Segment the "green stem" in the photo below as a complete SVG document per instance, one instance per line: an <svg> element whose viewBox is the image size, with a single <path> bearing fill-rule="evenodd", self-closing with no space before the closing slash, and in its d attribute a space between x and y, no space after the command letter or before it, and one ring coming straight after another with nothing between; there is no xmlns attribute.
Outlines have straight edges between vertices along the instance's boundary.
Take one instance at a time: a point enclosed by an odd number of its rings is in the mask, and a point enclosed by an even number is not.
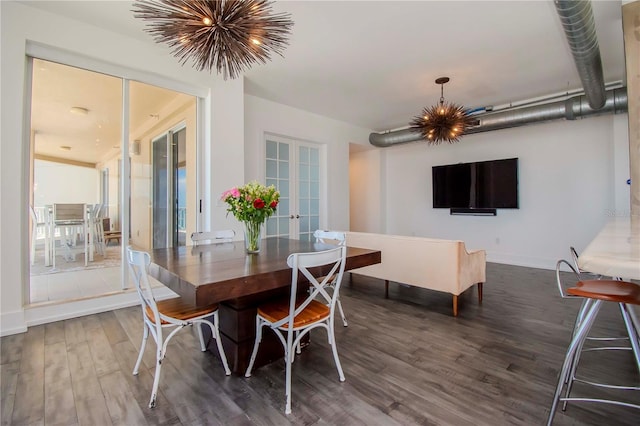
<svg viewBox="0 0 640 426"><path fill-rule="evenodd" d="M248 221L244 222L245 228L245 240L246 248L248 252L258 252L260 249L259 243L262 223L256 222L252 222Z"/></svg>

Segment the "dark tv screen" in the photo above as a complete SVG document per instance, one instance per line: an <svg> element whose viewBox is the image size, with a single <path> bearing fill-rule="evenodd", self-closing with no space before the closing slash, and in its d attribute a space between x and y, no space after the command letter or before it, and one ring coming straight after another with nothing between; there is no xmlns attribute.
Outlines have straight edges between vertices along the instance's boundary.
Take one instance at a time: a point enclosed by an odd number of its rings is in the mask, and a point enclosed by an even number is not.
<svg viewBox="0 0 640 426"><path fill-rule="evenodd" d="M518 209L518 158L497 160L436 166L432 167L433 197L433 208L504 209Z"/></svg>

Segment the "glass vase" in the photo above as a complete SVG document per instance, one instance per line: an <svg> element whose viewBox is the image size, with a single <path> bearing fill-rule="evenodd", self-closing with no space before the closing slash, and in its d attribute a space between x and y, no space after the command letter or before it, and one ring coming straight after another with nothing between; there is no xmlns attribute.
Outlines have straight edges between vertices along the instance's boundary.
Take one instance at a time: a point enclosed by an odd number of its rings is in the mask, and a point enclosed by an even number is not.
<svg viewBox="0 0 640 426"><path fill-rule="evenodd" d="M245 248L247 253L259 253L261 246L261 233L262 223L252 222L244 222L244 234Z"/></svg>

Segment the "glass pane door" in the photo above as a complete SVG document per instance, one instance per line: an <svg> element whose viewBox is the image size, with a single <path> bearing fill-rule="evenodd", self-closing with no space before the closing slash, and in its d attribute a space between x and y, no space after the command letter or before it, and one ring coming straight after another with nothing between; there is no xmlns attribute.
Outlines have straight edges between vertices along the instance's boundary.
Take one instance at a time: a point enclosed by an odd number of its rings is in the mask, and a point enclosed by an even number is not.
<svg viewBox="0 0 640 426"><path fill-rule="evenodd" d="M131 139L137 147L131 150L131 244L146 250L184 245L189 243L188 236L195 231L198 208L196 183L197 169L196 149L197 97L138 82L131 82Z"/></svg>
<svg viewBox="0 0 640 426"><path fill-rule="evenodd" d="M320 217L320 157L319 148L309 145L305 145L299 144L297 157L298 171L296 185L298 189L298 198L297 200L299 213L298 235L298 239L310 241L315 230L319 229Z"/></svg>
<svg viewBox="0 0 640 426"><path fill-rule="evenodd" d="M280 200L276 213L267 220L266 229L266 235L271 236L290 237L292 221L294 217L290 194L290 150L291 148L289 143L282 141L272 140L272 138L266 140L266 184L275 186L280 193Z"/></svg>
<svg viewBox="0 0 640 426"><path fill-rule="evenodd" d="M117 229L120 219L117 193L120 181L117 164L120 156L123 101L121 78L32 57L31 114L31 127L29 212L30 224L27 239L30 251L30 282L29 303L51 302L97 296L121 290L120 269L121 265L120 238L108 239L110 230ZM84 217L73 226L66 225L54 216L54 206L84 205Z"/></svg>
<svg viewBox="0 0 640 426"><path fill-rule="evenodd" d="M171 222L168 206L169 200L172 194L172 188L170 184L170 161L168 149L168 135L166 134L154 140L152 144L153 195L152 224L153 228L153 248L165 248L170 246L169 235L170 224Z"/></svg>
<svg viewBox="0 0 640 426"><path fill-rule="evenodd" d="M265 170L266 184L275 186L280 192L280 202L277 212L267 221L266 236L273 236L288 237L305 240L311 240L314 231L320 227L321 219L321 166L320 145L312 144L274 136L268 135L265 144Z"/></svg>

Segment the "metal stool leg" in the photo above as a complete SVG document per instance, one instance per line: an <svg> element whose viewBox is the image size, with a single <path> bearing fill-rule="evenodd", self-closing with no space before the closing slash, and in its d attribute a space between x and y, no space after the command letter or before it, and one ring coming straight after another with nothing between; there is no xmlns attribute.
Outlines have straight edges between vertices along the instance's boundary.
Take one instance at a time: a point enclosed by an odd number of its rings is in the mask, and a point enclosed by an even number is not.
<svg viewBox="0 0 640 426"><path fill-rule="evenodd" d="M630 342L634 355L637 368L640 373L640 345L638 339L638 331L632 319L631 314L633 308L629 305L620 303L620 308L625 324L629 337Z"/></svg>
<svg viewBox="0 0 640 426"><path fill-rule="evenodd" d="M575 358L578 349L583 343L600 309L602 302L601 300L596 300L585 314L568 348L555 392L552 405L547 422L547 426L551 426L559 400L561 400L560 395L568 375L574 366Z"/></svg>

